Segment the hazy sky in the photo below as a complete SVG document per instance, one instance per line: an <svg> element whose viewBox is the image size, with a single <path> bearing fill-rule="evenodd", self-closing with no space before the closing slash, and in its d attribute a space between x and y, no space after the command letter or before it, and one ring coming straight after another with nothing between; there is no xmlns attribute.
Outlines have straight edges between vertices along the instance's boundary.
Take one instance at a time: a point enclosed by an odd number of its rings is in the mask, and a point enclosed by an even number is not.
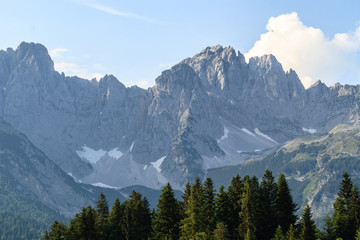
<svg viewBox="0 0 360 240"><path fill-rule="evenodd" d="M293 68L307 86L319 79L330 85L336 82L355 84L360 84L360 1L313 1L260 1L224 0L220 1L204 0L159 1L81 0L60 0L56 1L42 0L23 1L17 0L0 0L1 5L0 24L1 34L0 49L15 48L23 41L41 43L47 47L55 63L56 69L70 75L76 75L87 78L98 77L108 73L114 75L127 86L136 84L142 87L152 86L156 77L163 71L187 57L191 57L208 46L220 44L224 46L230 45L249 57L266 53L273 53L283 65L285 69Z"/></svg>

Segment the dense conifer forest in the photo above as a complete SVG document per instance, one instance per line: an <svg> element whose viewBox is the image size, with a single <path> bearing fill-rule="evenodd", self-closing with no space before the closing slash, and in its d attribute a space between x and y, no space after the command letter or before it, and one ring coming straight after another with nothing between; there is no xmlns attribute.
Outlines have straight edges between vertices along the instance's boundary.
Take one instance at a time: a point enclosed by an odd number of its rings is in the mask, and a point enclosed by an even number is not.
<svg viewBox="0 0 360 240"><path fill-rule="evenodd" d="M156 209L151 210L147 199L134 190L127 200L122 203L117 198L110 210L105 196L101 193L94 207L90 206L84 207L70 222L68 226L61 222L55 221L43 239L48 240L62 239L71 240L79 239L94 240L123 240L164 239L164 240L187 239L198 240L202 239L215 240L235 239L244 240L314 240L318 239L329 240L360 240L360 198L358 189L345 171L334 206L334 211L332 215L327 217L324 230L320 231L316 226L309 205L304 208L301 216L297 217L295 213L298 209L293 199L284 174L280 174L276 182L271 171L266 170L261 180L253 177L246 176L242 178L238 175L233 178L230 185L226 190L222 185L217 193L214 189L212 179L208 177L203 183L197 178L193 184L187 183L181 201L177 200L170 184L163 187Z"/></svg>

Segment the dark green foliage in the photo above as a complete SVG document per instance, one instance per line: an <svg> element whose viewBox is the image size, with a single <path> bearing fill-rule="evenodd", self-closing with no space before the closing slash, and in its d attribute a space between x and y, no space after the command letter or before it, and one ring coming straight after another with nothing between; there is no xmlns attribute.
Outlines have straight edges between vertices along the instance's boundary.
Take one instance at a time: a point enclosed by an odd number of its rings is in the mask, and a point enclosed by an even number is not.
<svg viewBox="0 0 360 240"><path fill-rule="evenodd" d="M216 229L214 231L214 239L217 240L228 240L230 239L230 235L228 231L227 227L223 222L219 222L218 224L217 222Z"/></svg>
<svg viewBox="0 0 360 240"><path fill-rule="evenodd" d="M153 222L154 239L167 239L171 240L179 238L179 227L181 218L180 211L180 206L179 202L175 198L174 193L169 183L162 189L162 192L158 200L158 210L155 215L157 215Z"/></svg>
<svg viewBox="0 0 360 240"><path fill-rule="evenodd" d="M275 220L276 218L276 207L277 185L271 171L267 169L265 172L260 185L259 198L258 218L259 224L257 234L257 239L269 240L274 235L277 225Z"/></svg>
<svg viewBox="0 0 360 240"><path fill-rule="evenodd" d="M188 205L188 201L190 197L191 193L191 185L188 181L185 186L184 192L181 197L182 197L183 201L180 202L181 210L181 217L182 219L185 218L185 212Z"/></svg>
<svg viewBox="0 0 360 240"><path fill-rule="evenodd" d="M108 226L109 209L107 201L105 195L101 192L99 196L98 200L96 203L96 208L95 206L96 212L96 223L97 235L99 239L104 239L104 240L108 238L109 231Z"/></svg>
<svg viewBox="0 0 360 240"><path fill-rule="evenodd" d="M79 218L79 232L81 237L80 238L92 240L93 239L97 239L96 222L96 211L90 206L86 207L88 208L83 208Z"/></svg>
<svg viewBox="0 0 360 240"><path fill-rule="evenodd" d="M356 185L353 188L350 201L349 210L350 218L353 225L353 230L355 230L359 228L360 226L360 197L358 189Z"/></svg>
<svg viewBox="0 0 360 240"><path fill-rule="evenodd" d="M203 209L205 220L204 225L205 223L205 232L208 233L212 233L214 230L216 226L215 215L215 196L213 184L211 178L206 178L205 182L203 184L204 204Z"/></svg>
<svg viewBox="0 0 360 240"><path fill-rule="evenodd" d="M66 239L67 227L66 225L62 223L55 220L50 229L50 232L45 234L44 240L57 240Z"/></svg>
<svg viewBox="0 0 360 240"><path fill-rule="evenodd" d="M298 239L296 237L296 233L293 225L291 224L287 233L286 232L286 236L287 240L294 240Z"/></svg>
<svg viewBox="0 0 360 240"><path fill-rule="evenodd" d="M121 226L123 213L123 209L118 198L116 198L113 206L109 215L108 221L109 231L109 239L114 240L119 240L123 239L123 235L121 230Z"/></svg>
<svg viewBox="0 0 360 240"><path fill-rule="evenodd" d="M232 238L234 239L238 239L239 238L239 234L238 229L240 222L240 218L239 214L241 211L241 198L243 193L244 185L244 184L239 175L235 175L237 176L233 177L230 186L228 187L228 191L227 191L229 199L229 214L228 229Z"/></svg>
<svg viewBox="0 0 360 240"><path fill-rule="evenodd" d="M275 204L276 209L277 221L278 225L280 225L282 230L286 232L288 231L290 225L296 223L297 218L295 214L295 213L297 209L296 204L295 204L291 195L290 190L286 181L285 176L283 173L281 173L278 180L277 187L277 192Z"/></svg>
<svg viewBox="0 0 360 240"><path fill-rule="evenodd" d="M255 183L250 180L249 176L245 176L244 179L244 187L241 200L241 210L239 214L241 221L239 225L239 230L240 236L246 239L247 237L251 239L255 239L254 238L253 236L256 231L257 224L256 223L256 200L257 202L256 195Z"/></svg>
<svg viewBox="0 0 360 240"><path fill-rule="evenodd" d="M151 215L148 202L146 198L142 198L141 194L133 191L131 195L130 194L130 198L123 203L124 207L123 220L122 227L122 231L126 240L137 240L146 239L149 237L151 230Z"/></svg>
<svg viewBox="0 0 360 240"><path fill-rule="evenodd" d="M199 178L196 178L194 183L191 188L191 193L186 205L185 218L181 222L181 239L190 239L194 237L198 233L205 232L205 216L203 211L204 203L204 197L202 185Z"/></svg>
<svg viewBox="0 0 360 240"><path fill-rule="evenodd" d="M300 224L300 239L303 240L316 240L316 234L317 230L316 227L315 222L312 217L311 209L309 205L307 205L304 209L301 217Z"/></svg>
<svg viewBox="0 0 360 240"><path fill-rule="evenodd" d="M248 228L246 234L244 238L244 240L255 240L256 238L254 233L252 229L250 228Z"/></svg>
<svg viewBox="0 0 360 240"><path fill-rule="evenodd" d="M96 204L96 210L89 206L85 208L71 220L68 228L63 223L55 222L43 239L64 239L68 240L79 239L100 239L123 240L162 239L166 240L185 239L228 240L226 239L253 240L267 239L276 240L313 240L317 239L328 240L334 240L340 237L345 240L360 239L360 230L356 231L360 207L359 192L346 173L339 189L339 194L334 204L335 208L334 214L327 221L326 233L322 233L317 229L312 215L310 206L305 206L301 219L295 227L296 218L294 214L296 207L292 200L285 176L281 174L276 185L271 172L267 170L264 175L260 185L256 177L251 178L246 175L242 181L239 175L235 177L227 192L221 187L214 200L213 180L207 179L203 184L198 177L193 185L188 184L187 193L183 195L186 204L181 204L175 197L174 192L169 183L164 187L158 200L157 211L150 212L148 203L146 198L142 198L141 194L134 191L122 205L117 198L109 214L105 196L101 194ZM234 219L240 223L232 234L229 230L228 225ZM103 229L107 229L107 235L100 236L99 224L104 222ZM230 212L237 208L237 219ZM344 235L337 235L341 225L346 227L339 232ZM273 226L276 222L280 223L275 230ZM283 232L282 223L288 230ZM211 222L217 223L213 228ZM108 219L101 222L101 218Z"/></svg>
<svg viewBox="0 0 360 240"><path fill-rule="evenodd" d="M221 185L219 191L215 200L216 207L215 211L215 215L216 221L221 223L222 222L226 226L230 224L230 209L229 204L230 206L229 198L227 192L225 192L225 189L223 185Z"/></svg>
<svg viewBox="0 0 360 240"><path fill-rule="evenodd" d="M355 236L355 240L360 240L360 228L358 228L358 229Z"/></svg>
<svg viewBox="0 0 360 240"><path fill-rule="evenodd" d="M67 239L71 240L82 239L93 240L97 239L96 224L96 211L90 206L82 208L81 214L76 214L75 216L70 222L67 235Z"/></svg>
<svg viewBox="0 0 360 240"><path fill-rule="evenodd" d="M359 203L359 194L357 188L353 186L352 180L350 179L349 174L345 172L339 188L338 196L335 201L334 206L334 212L332 216L327 220L326 224L326 228L327 238L330 239L335 237L337 238L341 238L345 240L349 240L354 238L357 229L358 219L359 212L351 212L360 208Z"/></svg>
<svg viewBox="0 0 360 240"><path fill-rule="evenodd" d="M281 226L279 225L276 230L274 236L271 240L286 240L285 236L284 236Z"/></svg>
<svg viewBox="0 0 360 240"><path fill-rule="evenodd" d="M19 188L19 183L11 175L8 171L0 166L0 240L6 240L33 239L37 239L43 236L47 228L48 229L55 219L65 222L68 221L67 219L48 207L38 201L34 200L31 196L27 195L23 189ZM4 160L2 157L0 160L2 164Z"/></svg>

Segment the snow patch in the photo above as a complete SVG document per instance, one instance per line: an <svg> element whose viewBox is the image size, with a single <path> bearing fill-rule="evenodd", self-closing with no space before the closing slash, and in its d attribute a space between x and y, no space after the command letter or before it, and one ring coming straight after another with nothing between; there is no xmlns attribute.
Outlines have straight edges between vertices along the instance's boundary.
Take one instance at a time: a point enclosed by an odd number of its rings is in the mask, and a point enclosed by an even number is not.
<svg viewBox="0 0 360 240"><path fill-rule="evenodd" d="M252 136L255 136L252 132L245 128L241 128L242 131Z"/></svg>
<svg viewBox="0 0 360 240"><path fill-rule="evenodd" d="M87 160L91 163L93 163L93 164L100 160L107 152L102 149L96 150L90 148L85 145L81 148L83 149L82 151L78 151L78 149L76 152L79 157Z"/></svg>
<svg viewBox="0 0 360 240"><path fill-rule="evenodd" d="M118 160L123 154L122 152L117 149L119 148L114 148L114 149L108 152L108 156L109 156Z"/></svg>
<svg viewBox="0 0 360 240"><path fill-rule="evenodd" d="M304 128L303 126L302 130L305 132L307 132L313 134L317 132L317 130L316 129L308 128Z"/></svg>
<svg viewBox="0 0 360 240"><path fill-rule="evenodd" d="M70 172L66 174L70 175L69 176L73 178L75 182L82 183L82 181L78 179L74 176L73 176L71 172Z"/></svg>
<svg viewBox="0 0 360 240"><path fill-rule="evenodd" d="M265 138L277 144L279 143L277 142L267 135L263 133L257 128L254 129L254 130L256 134Z"/></svg>
<svg viewBox="0 0 360 240"><path fill-rule="evenodd" d="M127 199L129 199L129 195L121 192L119 193Z"/></svg>
<svg viewBox="0 0 360 240"><path fill-rule="evenodd" d="M237 153L242 153L244 151L237 150Z"/></svg>
<svg viewBox="0 0 360 240"><path fill-rule="evenodd" d="M133 141L130 147L130 150L128 151L132 152L135 141Z"/></svg>
<svg viewBox="0 0 360 240"><path fill-rule="evenodd" d="M166 157L166 156L163 157L154 162L151 162L151 164L159 173L161 172L161 168L160 167L163 161Z"/></svg>
<svg viewBox="0 0 360 240"><path fill-rule="evenodd" d="M105 184L101 182L96 183L90 184L93 186L106 188L115 189L121 189L118 187L116 187Z"/></svg>
<svg viewBox="0 0 360 240"><path fill-rule="evenodd" d="M305 176L300 176L302 177L294 177L295 180L302 182L305 180Z"/></svg>
<svg viewBox="0 0 360 240"><path fill-rule="evenodd" d="M146 170L148 165L146 164L143 169L144 170Z"/></svg>
<svg viewBox="0 0 360 240"><path fill-rule="evenodd" d="M224 128L224 134L218 141L218 142L221 141L226 140L224 139L228 138L229 131L225 126Z"/></svg>

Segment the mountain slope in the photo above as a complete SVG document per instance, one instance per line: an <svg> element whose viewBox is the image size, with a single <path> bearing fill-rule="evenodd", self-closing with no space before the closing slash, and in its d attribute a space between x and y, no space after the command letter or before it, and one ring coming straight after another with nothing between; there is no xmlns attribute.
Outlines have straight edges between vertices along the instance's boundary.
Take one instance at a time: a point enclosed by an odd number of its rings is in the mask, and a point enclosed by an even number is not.
<svg viewBox="0 0 360 240"><path fill-rule="evenodd" d="M43 152L36 148L24 135L20 133L2 120L0 122L0 169L2 189L1 201L4 208L16 213L26 212L31 215L30 209L22 209L15 206L12 210L7 208L20 200L21 205L28 204L33 204L41 206L35 208L39 215L44 207L46 213L51 210L53 213L59 213L69 217L78 212L81 207L92 204L97 200L98 195L102 190L109 198L109 202L113 202L116 196L123 200L125 199L122 195L113 190L77 183L72 178L62 171L59 167L46 157Z"/></svg>
<svg viewBox="0 0 360 240"><path fill-rule="evenodd" d="M251 58L247 64L242 54L229 47L224 48L220 46L208 47L193 57L184 60L158 77L154 86L146 90L135 87L127 88L114 77L109 74L99 81L68 77L55 71L53 63L44 46L32 43L21 43L17 50L0 51L0 115L15 128L26 135L34 144L67 173L86 183L95 184L100 183L116 187L124 187L136 184L158 189L168 181L178 188L182 188L188 180L205 176L208 169L238 164L248 159L266 155L285 142L299 136L324 134L340 123L358 124L359 116L360 86L336 85L329 88L319 82L306 91L294 71L285 72L273 55Z"/></svg>
<svg viewBox="0 0 360 240"><path fill-rule="evenodd" d="M295 200L302 208L309 202L314 212L314 217L322 217L332 209L332 205L344 172L347 171L350 175L353 181L358 185L360 184L360 176L359 172L360 166L360 126L353 126L344 124L337 126L327 134L315 137L303 137L297 138L287 143L275 152L266 157L248 161L242 164L232 168L228 167L210 170L207 175L213 178L215 183L228 185L231 181L231 177L238 173L243 176L247 174L262 177L265 169L270 169L276 177L283 172L287 178Z"/></svg>

